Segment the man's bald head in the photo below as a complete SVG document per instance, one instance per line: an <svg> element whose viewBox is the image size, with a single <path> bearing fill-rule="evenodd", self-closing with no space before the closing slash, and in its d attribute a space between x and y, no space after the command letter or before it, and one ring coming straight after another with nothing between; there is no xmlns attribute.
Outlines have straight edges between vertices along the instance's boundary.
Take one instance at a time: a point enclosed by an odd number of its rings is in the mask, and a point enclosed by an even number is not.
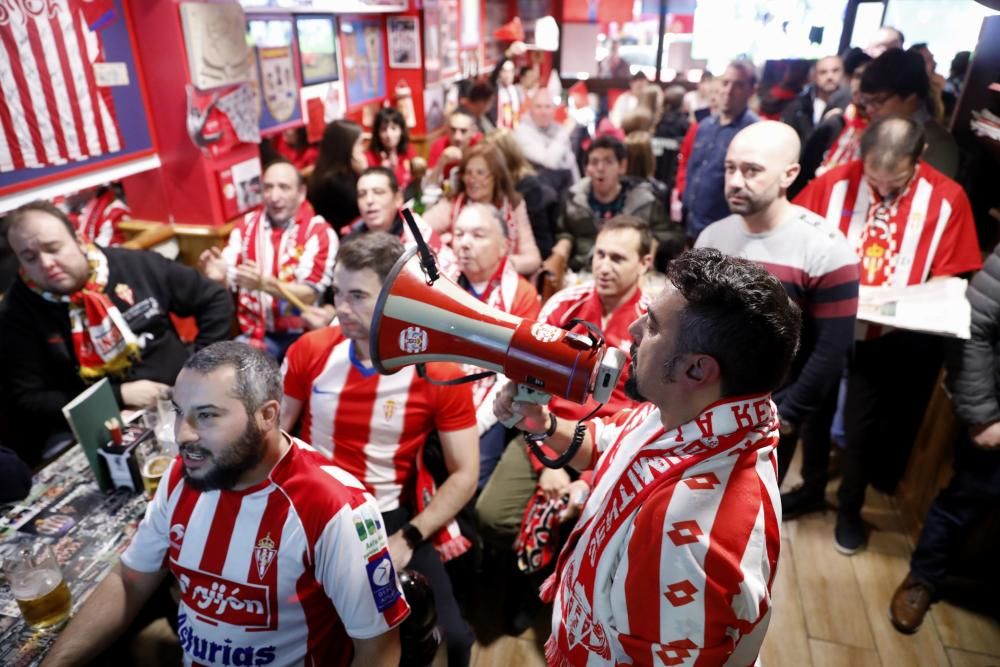
<svg viewBox="0 0 1000 667"><path fill-rule="evenodd" d="M726 195L731 211L744 216L758 213L766 209L777 199L785 197L785 193L799 172L800 141L795 131L784 123L773 121L761 121L745 128L735 135L730 144L725 161L726 183Z"/></svg>
<svg viewBox="0 0 1000 667"><path fill-rule="evenodd" d="M913 177L921 155L925 147L925 138L922 126L908 117L888 116L879 119L870 124L861 138L861 149L865 178L871 187L883 198L893 198L904 189Z"/></svg>
<svg viewBox="0 0 1000 667"><path fill-rule="evenodd" d="M536 126L541 129L546 129L552 124L555 114L555 105L553 101L552 95L547 88L539 87L530 98L531 105L530 112L532 120Z"/></svg>

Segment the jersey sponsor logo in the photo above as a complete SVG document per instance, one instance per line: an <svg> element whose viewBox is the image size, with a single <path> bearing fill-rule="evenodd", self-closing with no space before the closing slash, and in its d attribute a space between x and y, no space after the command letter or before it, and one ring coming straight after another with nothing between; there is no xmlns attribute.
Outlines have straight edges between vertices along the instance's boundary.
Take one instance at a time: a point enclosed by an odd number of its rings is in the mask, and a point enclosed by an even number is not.
<svg viewBox="0 0 1000 667"><path fill-rule="evenodd" d="M387 549L383 549L369 558L366 568L370 585L377 610L383 612L390 608L400 597L400 593L395 584L395 572Z"/></svg>
<svg viewBox="0 0 1000 667"><path fill-rule="evenodd" d="M198 636L188 621L188 615L182 612L178 614L178 635L181 646L187 656L197 663L228 666L233 665L247 665L262 666L272 664L276 657L276 647L272 645L266 646L241 646L233 645L233 639L226 638L220 643Z"/></svg>
<svg viewBox="0 0 1000 667"><path fill-rule="evenodd" d="M127 285L123 283L118 283L115 288L115 293L119 299L126 303L130 306L134 305L134 294L132 289Z"/></svg>
<svg viewBox="0 0 1000 667"><path fill-rule="evenodd" d="M539 322L535 322L531 327L530 331L533 337L537 340L544 343L549 343L557 341L564 331L552 325Z"/></svg>
<svg viewBox="0 0 1000 667"><path fill-rule="evenodd" d="M387 542L382 527L381 517L375 512L366 512L363 507L354 512L354 523L359 540L362 544L365 558L370 558L387 548Z"/></svg>
<svg viewBox="0 0 1000 667"><path fill-rule="evenodd" d="M274 559L277 552L274 541L270 537L269 531L266 536L260 539L253 551L255 563L259 579L263 580L266 573Z"/></svg>
<svg viewBox="0 0 1000 667"><path fill-rule="evenodd" d="M171 567L178 581L183 601L186 607L199 616L208 620L235 626L258 629L273 629L272 621L277 619L272 614L272 597L267 586L231 581L203 571L183 567L175 561L171 561Z"/></svg>
<svg viewBox="0 0 1000 667"><path fill-rule="evenodd" d="M178 523L171 526L169 533L169 542L170 546L178 550L181 548L185 532L185 526Z"/></svg>
<svg viewBox="0 0 1000 667"><path fill-rule="evenodd" d="M428 336L427 331L419 327L412 326L406 328L400 333L399 340L399 346L402 351L411 354L422 353L428 348Z"/></svg>

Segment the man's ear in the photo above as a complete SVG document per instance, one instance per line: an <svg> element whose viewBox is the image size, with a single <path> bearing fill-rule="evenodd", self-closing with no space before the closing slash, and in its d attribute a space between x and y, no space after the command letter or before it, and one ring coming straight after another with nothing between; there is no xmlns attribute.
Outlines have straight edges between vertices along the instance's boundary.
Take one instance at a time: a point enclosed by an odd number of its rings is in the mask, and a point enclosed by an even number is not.
<svg viewBox="0 0 1000 667"><path fill-rule="evenodd" d="M785 191L795 180L801 170L801 166L797 163L794 163L786 167L781 177L780 186Z"/></svg>
<svg viewBox="0 0 1000 667"><path fill-rule="evenodd" d="M266 401L257 411L258 427L263 431L267 431L280 428L280 402L275 400Z"/></svg>
<svg viewBox="0 0 1000 667"><path fill-rule="evenodd" d="M686 366L683 376L684 381L692 388L698 388L716 383L720 380L720 368L716 359L708 355L693 355Z"/></svg>

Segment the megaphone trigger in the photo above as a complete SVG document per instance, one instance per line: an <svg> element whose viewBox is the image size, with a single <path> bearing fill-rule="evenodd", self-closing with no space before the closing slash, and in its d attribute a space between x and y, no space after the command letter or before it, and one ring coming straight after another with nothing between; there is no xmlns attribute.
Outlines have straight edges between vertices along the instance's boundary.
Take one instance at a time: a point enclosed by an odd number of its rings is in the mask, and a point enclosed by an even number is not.
<svg viewBox="0 0 1000 667"><path fill-rule="evenodd" d="M513 400L515 404L519 402L528 403L533 403L541 405L545 405L549 402L551 395L544 392L537 391L525 385L518 384L516 392ZM508 428L513 428L523 420L523 416L515 411L515 414L510 418L502 421L503 425Z"/></svg>

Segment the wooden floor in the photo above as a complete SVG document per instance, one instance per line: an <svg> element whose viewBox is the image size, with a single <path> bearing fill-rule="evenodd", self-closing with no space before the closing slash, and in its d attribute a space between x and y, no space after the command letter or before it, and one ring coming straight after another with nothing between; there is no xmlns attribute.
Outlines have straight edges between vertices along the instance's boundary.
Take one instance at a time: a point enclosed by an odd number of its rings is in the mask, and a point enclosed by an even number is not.
<svg viewBox="0 0 1000 667"><path fill-rule="evenodd" d="M1000 667L1000 621L942 601L934 604L921 629L910 637L899 633L890 625L888 607L892 594L907 573L912 545L904 533L899 513L890 498L870 490L862 516L874 529L867 549L849 558L834 551L832 540L835 512L818 513L783 523L781 556L773 594L773 614L761 657L763 667L907 667L912 666L971 667ZM472 663L474 667L495 667L545 665L541 647L545 630L544 618L519 637L502 636L486 645L475 644ZM785 482L789 488L799 483L793 471ZM828 489L828 499L833 500L836 481Z"/></svg>

